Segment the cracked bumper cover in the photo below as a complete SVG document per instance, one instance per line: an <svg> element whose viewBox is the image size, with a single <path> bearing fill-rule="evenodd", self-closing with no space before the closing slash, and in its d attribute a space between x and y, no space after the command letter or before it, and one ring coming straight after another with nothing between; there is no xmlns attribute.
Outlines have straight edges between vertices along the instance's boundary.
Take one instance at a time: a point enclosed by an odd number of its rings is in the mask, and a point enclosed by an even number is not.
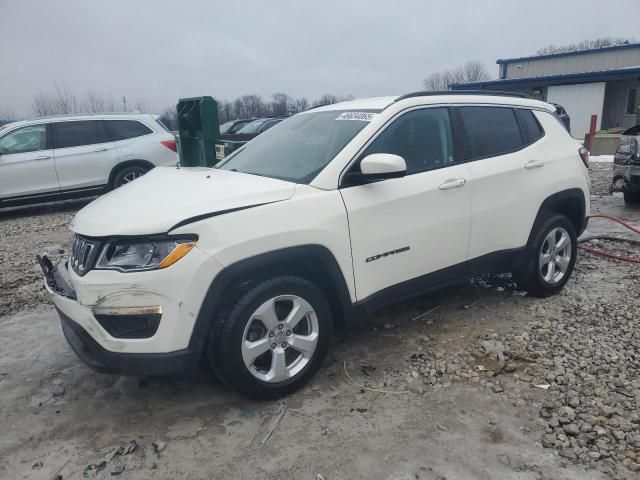
<svg viewBox="0 0 640 480"><path fill-rule="evenodd" d="M195 348L191 339L193 327L198 311L211 280L205 281L203 277L214 274L218 267L208 263L208 256L194 250L194 255L190 255L174 266L163 271L127 274L111 271L98 271L79 277L63 263L55 266L45 256L37 258L45 277L45 287L49 292L60 318L64 335L71 348L88 366L100 372L127 375L147 376L172 375L188 371L196 371L201 351ZM147 338L117 338L111 335L96 318L97 312L107 309L113 314L129 313L133 310L140 310L155 304L163 313L157 331ZM185 277L196 283L185 282Z"/></svg>
<svg viewBox="0 0 640 480"><path fill-rule="evenodd" d="M83 362L98 372L123 375L146 376L164 376L177 374L194 369L197 364L197 358L194 352L185 350L168 353L152 354L118 353L105 350L79 325L72 320L59 309L57 309L61 322L63 333L70 347Z"/></svg>

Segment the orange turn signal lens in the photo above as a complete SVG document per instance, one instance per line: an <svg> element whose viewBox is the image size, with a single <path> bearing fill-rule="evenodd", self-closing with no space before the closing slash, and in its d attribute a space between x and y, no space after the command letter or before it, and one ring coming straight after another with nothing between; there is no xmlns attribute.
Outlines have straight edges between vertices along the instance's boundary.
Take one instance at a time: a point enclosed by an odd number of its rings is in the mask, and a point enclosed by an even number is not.
<svg viewBox="0 0 640 480"><path fill-rule="evenodd" d="M190 250L194 248L197 242L185 242L187 243L182 243L176 246L169 254L158 266L159 269L165 268L175 263L187 254Z"/></svg>

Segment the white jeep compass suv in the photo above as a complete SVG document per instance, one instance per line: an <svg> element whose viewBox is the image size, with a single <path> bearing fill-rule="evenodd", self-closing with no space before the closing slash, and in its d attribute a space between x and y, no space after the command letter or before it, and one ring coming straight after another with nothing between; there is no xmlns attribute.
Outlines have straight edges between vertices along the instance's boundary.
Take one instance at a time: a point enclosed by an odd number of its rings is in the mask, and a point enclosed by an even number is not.
<svg viewBox="0 0 640 480"><path fill-rule="evenodd" d="M558 292L569 279L576 259L576 237L585 229L589 207L587 156L576 145L548 103L516 97L445 92L365 99L315 108L287 119L238 150L215 168L156 168L141 179L103 196L80 211L70 224L75 236L69 261L54 267L46 257L39 259L71 349L97 371L142 375L172 374L195 369L205 359L222 380L249 396L272 399L298 388L318 370L329 348L332 332L371 309L484 272L512 271L521 288L541 297Z"/></svg>
<svg viewBox="0 0 640 480"><path fill-rule="evenodd" d="M92 196L120 186L144 174L156 166L175 165L178 160L175 137L150 114L106 113L44 117L5 125L0 128L0 207L42 202L77 197Z"/></svg>

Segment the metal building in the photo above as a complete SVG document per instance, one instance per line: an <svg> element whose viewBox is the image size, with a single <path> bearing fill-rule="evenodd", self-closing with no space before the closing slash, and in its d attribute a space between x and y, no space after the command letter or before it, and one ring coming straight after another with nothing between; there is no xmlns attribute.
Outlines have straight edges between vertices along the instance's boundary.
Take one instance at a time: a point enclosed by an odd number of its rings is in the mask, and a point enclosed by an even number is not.
<svg viewBox="0 0 640 480"><path fill-rule="evenodd" d="M571 116L571 132L574 137L582 139L589 130L591 115L597 115L597 129L628 128L640 123L640 43L635 43L602 48L555 54L496 60L499 67L499 79L495 80L465 84L454 84L449 87L454 90L481 89L520 92L542 100L562 105Z"/></svg>

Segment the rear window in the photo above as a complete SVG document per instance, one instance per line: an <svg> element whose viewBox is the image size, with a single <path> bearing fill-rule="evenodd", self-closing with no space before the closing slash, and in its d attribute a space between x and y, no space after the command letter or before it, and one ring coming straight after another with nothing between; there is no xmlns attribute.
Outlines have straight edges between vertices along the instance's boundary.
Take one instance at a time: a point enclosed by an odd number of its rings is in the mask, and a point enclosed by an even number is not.
<svg viewBox="0 0 640 480"><path fill-rule="evenodd" d="M132 120L106 120L107 124L112 137L114 141L129 139L153 133L150 128L138 121Z"/></svg>
<svg viewBox="0 0 640 480"><path fill-rule="evenodd" d="M469 152L467 153L468 159L476 159L500 155L514 151L520 148L525 144L523 140L515 114L512 108L498 107L478 107L473 106L459 108L464 126L468 137Z"/></svg>
<svg viewBox="0 0 640 480"><path fill-rule="evenodd" d="M98 120L87 120L83 121L76 121L56 122L51 124L53 128L53 148L59 149L85 145L89 145L103 143L111 141L104 125L104 121Z"/></svg>
<svg viewBox="0 0 640 480"><path fill-rule="evenodd" d="M525 109L516 109L515 111L517 116L520 121L525 139L527 144L532 143L544 136L544 131L531 110Z"/></svg>

